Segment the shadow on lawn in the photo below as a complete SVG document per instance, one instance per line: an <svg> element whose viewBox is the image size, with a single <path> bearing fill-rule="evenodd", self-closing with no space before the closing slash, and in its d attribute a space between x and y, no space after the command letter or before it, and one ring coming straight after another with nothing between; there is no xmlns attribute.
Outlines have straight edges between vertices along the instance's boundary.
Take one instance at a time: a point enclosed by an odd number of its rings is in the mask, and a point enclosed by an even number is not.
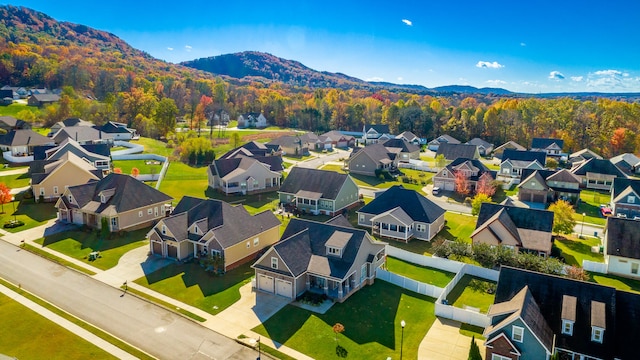
<svg viewBox="0 0 640 360"><path fill-rule="evenodd" d="M590 245L584 242L571 240L563 237L558 236L554 240L576 253L583 254L592 254ZM570 265L582 266L574 256L566 252L562 252L562 257L564 257L566 263Z"/></svg>
<svg viewBox="0 0 640 360"><path fill-rule="evenodd" d="M94 251L104 251L116 248L136 242L144 240L149 229L150 228L146 228L130 232L126 232L122 235L115 234L111 234L109 238L103 238L98 231L94 229L90 231L83 231L78 229L57 233L51 235L45 236L42 245L46 247L54 243L67 239L72 239L80 243L81 243L81 249L91 248Z"/></svg>
<svg viewBox="0 0 640 360"><path fill-rule="evenodd" d="M33 199L23 199L17 195L16 199L20 201L17 206L15 213L12 215L25 215L34 220L38 222L43 222L52 219L56 217L56 211L54 203L35 203ZM13 210L12 205L6 204L7 206L6 211L9 212Z"/></svg>

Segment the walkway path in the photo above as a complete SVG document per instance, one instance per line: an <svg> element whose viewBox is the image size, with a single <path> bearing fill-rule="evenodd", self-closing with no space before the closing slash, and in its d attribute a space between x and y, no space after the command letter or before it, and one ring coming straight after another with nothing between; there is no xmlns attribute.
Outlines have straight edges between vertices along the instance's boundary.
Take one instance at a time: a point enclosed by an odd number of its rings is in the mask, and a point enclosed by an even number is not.
<svg viewBox="0 0 640 360"><path fill-rule="evenodd" d="M459 360L468 358L471 341L470 337L460 334L460 329L461 323L451 320L437 317L435 321L421 343L418 350L418 360ZM475 339L480 348L480 352L484 360L485 348L482 340Z"/></svg>
<svg viewBox="0 0 640 360"><path fill-rule="evenodd" d="M25 167L24 167L17 169L10 170L0 171L0 177L7 176L22 174L28 173L29 169L29 167L27 166Z"/></svg>

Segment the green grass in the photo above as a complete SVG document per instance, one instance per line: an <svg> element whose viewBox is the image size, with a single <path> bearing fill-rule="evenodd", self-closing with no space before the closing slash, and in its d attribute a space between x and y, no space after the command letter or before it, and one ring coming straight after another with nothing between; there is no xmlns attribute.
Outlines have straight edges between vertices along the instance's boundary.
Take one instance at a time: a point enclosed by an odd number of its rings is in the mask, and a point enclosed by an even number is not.
<svg viewBox="0 0 640 360"><path fill-rule="evenodd" d="M126 291L133 294L138 297L143 298L159 305L171 311L181 314L199 322L204 322L207 320L193 313L169 303L159 299L146 293L130 287L128 287Z"/></svg>
<svg viewBox="0 0 640 360"><path fill-rule="evenodd" d="M495 295L487 292L485 287L493 286L494 291L496 283L484 279L475 277L468 275L464 275L448 295L447 299L454 307L464 308L465 305L477 308L479 308L481 313L487 313L489 307L494 301Z"/></svg>
<svg viewBox="0 0 640 360"><path fill-rule="evenodd" d="M83 267L79 266L74 263L68 261L50 253L39 248L25 243L22 247L23 249L33 253L37 255L64 266L81 272L91 276L95 275L96 273Z"/></svg>
<svg viewBox="0 0 640 360"><path fill-rule="evenodd" d="M91 265L102 270L106 270L116 266L120 258L129 251L148 244L148 242L145 237L150 228L146 228L130 232L126 232L122 235L113 234L107 239L103 239L99 232L95 230L88 232L77 230L62 232L36 240L35 242L41 245ZM93 261L89 261L88 254L94 251L100 251L100 257Z"/></svg>
<svg viewBox="0 0 640 360"><path fill-rule="evenodd" d="M240 299L239 287L249 282L254 273L249 263L219 276L207 272L194 262L179 264L172 264L157 271L135 280L136 283L214 315L222 311Z"/></svg>
<svg viewBox="0 0 640 360"><path fill-rule="evenodd" d="M2 173L0 173L0 183L4 183L8 187L11 189L25 187L30 185L30 176L28 173L2 176Z"/></svg>
<svg viewBox="0 0 640 360"><path fill-rule="evenodd" d="M184 196L191 196L200 198L204 198L208 187L207 167L192 167L186 164L176 161L170 163L159 190L175 198L174 203L176 203Z"/></svg>
<svg viewBox="0 0 640 360"><path fill-rule="evenodd" d="M13 233L22 231L45 224L49 220L56 218L56 210L53 203L36 203L31 199L23 199L21 195L16 195L17 200L3 205L0 209L4 209L4 212L0 212L0 224L3 224L8 221L16 219L25 223L25 225L14 228L5 228L6 231Z"/></svg>
<svg viewBox="0 0 640 360"><path fill-rule="evenodd" d="M114 168L120 168L123 174L131 174L132 168L137 168L140 174L158 174L163 166L163 162L159 162L159 164L147 164L148 160L114 160L112 163Z"/></svg>
<svg viewBox="0 0 640 360"><path fill-rule="evenodd" d="M462 322L459 332L461 334L468 337L474 337L477 339L484 340L485 338L483 335L484 329L481 327L463 323Z"/></svg>
<svg viewBox="0 0 640 360"><path fill-rule="evenodd" d="M2 182L2 177L1 173L4 171L8 171L22 169L27 169L30 167L26 166L22 166L8 167L0 166L0 182Z"/></svg>
<svg viewBox="0 0 640 360"><path fill-rule="evenodd" d="M396 247L410 252L427 256L431 256L433 254L432 250L433 240L431 241L412 240L408 243L397 241L391 242L390 246Z"/></svg>
<svg viewBox="0 0 640 360"><path fill-rule="evenodd" d="M139 359L146 360L156 359L144 352L87 323L54 306L38 297L22 289L15 286L0 278L0 283L15 292L38 304L78 326L84 329L130 354ZM3 329L9 329L9 327L3 327ZM36 357L37 360L42 357ZM24 338L20 340L24 342ZM3 353L7 354L4 350Z"/></svg>
<svg viewBox="0 0 640 360"><path fill-rule="evenodd" d="M453 273L429 267L414 264L392 257L388 256L386 262L387 269L391 272L410 278L414 280L440 287L446 286L454 277L456 273Z"/></svg>
<svg viewBox="0 0 640 360"><path fill-rule="evenodd" d="M631 292L640 293L640 281L626 278L610 274L589 273L590 281L603 285L613 287L619 290L627 291Z"/></svg>
<svg viewBox="0 0 640 360"><path fill-rule="evenodd" d="M596 262L604 262L604 254L591 252L591 246L601 246L601 241L597 238L591 238L579 239L574 236L567 236L563 237L557 236L554 241L554 245L560 250L565 261L568 265L572 265L582 267L583 260L588 260Z"/></svg>
<svg viewBox="0 0 640 360"><path fill-rule="evenodd" d="M442 231L436 236L441 236L449 240L454 240L457 238L461 239L466 242L471 243L470 235L474 232L477 220L476 216L446 212L445 215L446 224Z"/></svg>
<svg viewBox="0 0 640 360"><path fill-rule="evenodd" d="M39 107L33 106L29 106L25 104L18 103L14 103L7 106L0 106L0 116L12 116L16 118L20 118L17 115L20 111L27 110L32 112L36 116L42 113Z"/></svg>
<svg viewBox="0 0 640 360"><path fill-rule="evenodd" d="M399 358L402 329L400 325L401 320L405 320L403 356L409 359L417 358L418 346L435 320L433 298L426 297L379 280L373 286L366 286L354 294L343 303L336 303L324 314L320 315L289 305L281 310L261 325L252 330L316 359L325 359L336 358L336 349L335 334L332 329L334 324L341 323L345 329L343 333L338 335L338 344L346 350L348 359L384 359L388 357ZM377 306L371 306L374 301Z"/></svg>
<svg viewBox="0 0 640 360"><path fill-rule="evenodd" d="M161 141L149 138L143 137L138 140L131 140L130 143L135 144L144 145L144 153L158 154L164 156L170 156L173 152L174 148L167 148L165 143Z"/></svg>
<svg viewBox="0 0 640 360"><path fill-rule="evenodd" d="M605 226L606 220L600 213L600 205L610 203L611 195L606 192L586 189L581 191L580 196L581 201L574 215L576 221L582 222L583 218L582 214L585 213L584 222Z"/></svg>
<svg viewBox="0 0 640 360"><path fill-rule="evenodd" d="M413 181L418 183L406 183L402 181L402 176L398 176L397 180L393 181L386 181L376 177L357 174L352 174L344 170L341 165L328 164L321 167L321 169L343 173L349 173L355 183L359 186L371 187L381 189L385 189L397 185L401 185L405 188L414 190L422 194L426 194L422 190L423 187L430 183L434 173L419 171L420 170L405 169L401 169L403 174Z"/></svg>
<svg viewBox="0 0 640 360"><path fill-rule="evenodd" d="M41 135L46 136L50 133L51 129L49 128L32 128L33 131L36 132Z"/></svg>
<svg viewBox="0 0 640 360"><path fill-rule="evenodd" d="M46 353L46 359L85 359L89 358L104 359L117 359L114 356L87 341L68 330L3 294L0 294L0 315L3 329L0 333L0 348L4 354L21 359L41 359Z"/></svg>
<svg viewBox="0 0 640 360"><path fill-rule="evenodd" d="M175 161L170 163L165 176L164 180L207 180L207 166L197 167L193 167L178 161Z"/></svg>

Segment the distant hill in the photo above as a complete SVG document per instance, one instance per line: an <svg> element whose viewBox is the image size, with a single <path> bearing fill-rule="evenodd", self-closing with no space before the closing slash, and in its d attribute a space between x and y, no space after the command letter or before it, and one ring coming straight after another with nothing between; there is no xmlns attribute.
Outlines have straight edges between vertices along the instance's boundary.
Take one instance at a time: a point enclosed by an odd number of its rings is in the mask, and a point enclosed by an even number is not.
<svg viewBox="0 0 640 360"><path fill-rule="evenodd" d="M441 93L457 93L480 94L510 95L515 93L508 90L500 88L487 88L489 87L481 88L477 88L472 86L462 85L450 85L446 86L435 87L431 90Z"/></svg>

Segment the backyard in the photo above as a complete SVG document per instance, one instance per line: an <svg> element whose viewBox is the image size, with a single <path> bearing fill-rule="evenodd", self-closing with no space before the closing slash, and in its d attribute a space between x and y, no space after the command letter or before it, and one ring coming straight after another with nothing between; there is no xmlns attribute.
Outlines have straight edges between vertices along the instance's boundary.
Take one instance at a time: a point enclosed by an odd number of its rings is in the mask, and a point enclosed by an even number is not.
<svg viewBox="0 0 640 360"><path fill-rule="evenodd" d="M597 283L602 285L609 286L613 287L619 290L627 291L631 292L640 293L640 281L638 280L630 279L610 274L589 273L589 281Z"/></svg>
<svg viewBox="0 0 640 360"><path fill-rule="evenodd" d="M572 265L582 267L583 260L588 260L596 262L604 262L604 257L602 253L595 253L591 251L592 247L601 245L600 239L591 237L582 239L578 239L575 235L568 236L555 236L554 244L560 251L564 260L568 265Z"/></svg>
<svg viewBox="0 0 640 360"><path fill-rule="evenodd" d="M320 169L344 173L349 173L350 175L358 186L371 187L381 189L385 189L397 185L401 185L405 188L415 190L424 195L422 188L430 183L434 173L419 171L420 170L404 169L399 169L410 182L404 182L402 174L395 180L384 180L371 176L352 174L342 169L340 165L329 164L321 167Z"/></svg>
<svg viewBox="0 0 640 360"><path fill-rule="evenodd" d="M157 271L135 280L136 283L214 315L222 311L240 299L239 288L249 282L255 274L249 263L245 264L222 275L217 275L207 272L195 261L172 264Z"/></svg>
<svg viewBox="0 0 640 360"><path fill-rule="evenodd" d="M317 359L337 358L337 350L341 350L341 355L350 359L372 359L399 358L401 341L403 334L400 322L405 319L403 355L408 359L416 359L419 345L435 319L434 310L434 299L411 292L378 279L375 284L362 288L343 303L336 303L324 314L316 314L289 304L253 331ZM343 324L345 331L336 336L332 328L335 323ZM373 298L377 306L371 306Z"/></svg>
<svg viewBox="0 0 640 360"><path fill-rule="evenodd" d="M152 160L114 160L112 163L114 168L120 168L123 174L132 174L132 169L136 167L139 171L139 174L158 174L163 166L163 162Z"/></svg>
<svg viewBox="0 0 640 360"><path fill-rule="evenodd" d="M482 313L487 313L489 306L494 303L496 283L488 280L468 275L464 275L448 295L447 298L448 302L454 306L460 308L470 307L478 309Z"/></svg>
<svg viewBox="0 0 640 360"><path fill-rule="evenodd" d="M4 183L5 185L11 189L17 188L21 188L26 187L30 185L30 175L26 172L22 174L18 174L2 176L2 174L0 171L0 183ZM11 168L12 170L16 168Z"/></svg>
<svg viewBox="0 0 640 360"><path fill-rule="evenodd" d="M161 183L160 190L175 199L174 204L178 202L183 196L191 196L201 198L205 198L205 192L208 188L207 167L193 167L181 162L175 161L170 163L165 176Z"/></svg>
<svg viewBox="0 0 640 360"><path fill-rule="evenodd" d="M576 221L583 222L583 214L585 214L584 219L585 222L604 226L607 220L600 214L600 204L610 204L611 196L608 192L604 192L593 190L583 189L580 194L580 203L576 210L574 217Z"/></svg>
<svg viewBox="0 0 640 360"><path fill-rule="evenodd" d="M109 239L103 238L97 230L89 230L85 231L79 230L66 231L42 238L35 241L36 243L91 265L102 270L106 270L116 266L120 258L129 251L138 247L147 245L146 234L150 228L143 229L130 232L126 232L122 235L115 234L111 234ZM94 260L89 260L89 254L95 251L99 252L100 256Z"/></svg>
<svg viewBox="0 0 640 360"><path fill-rule="evenodd" d="M404 261L400 259L389 256L387 256L386 265L388 271L395 273L420 282L430 284L439 287L444 287L454 278L455 274L447 271L419 265Z"/></svg>

